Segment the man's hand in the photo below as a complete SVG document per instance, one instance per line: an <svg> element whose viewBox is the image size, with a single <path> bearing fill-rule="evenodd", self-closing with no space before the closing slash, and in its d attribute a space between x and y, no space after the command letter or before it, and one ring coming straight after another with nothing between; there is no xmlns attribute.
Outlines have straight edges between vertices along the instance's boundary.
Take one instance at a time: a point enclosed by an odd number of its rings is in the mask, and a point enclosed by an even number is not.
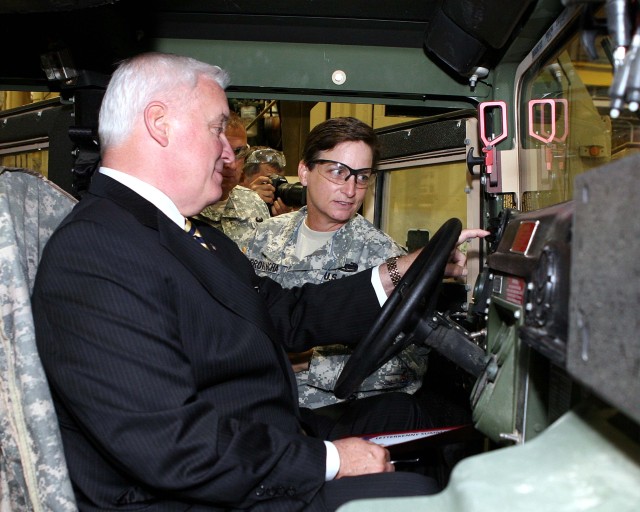
<svg viewBox="0 0 640 512"><path fill-rule="evenodd" d="M310 365L310 361L313 353L313 349L306 350L308 351L297 353L288 353L288 357L293 369L294 373L297 373L304 370L308 370Z"/></svg>
<svg viewBox="0 0 640 512"><path fill-rule="evenodd" d="M333 442L338 451L340 458L340 468L335 478L337 479L345 477L376 473L389 472L395 471L394 466L390 462L390 455L387 449L374 443L357 438L345 438Z"/></svg>
<svg viewBox="0 0 640 512"><path fill-rule="evenodd" d="M258 194L264 202L270 205L274 202L275 194L275 187L271 183L270 179L264 176L260 176L253 181L252 181L249 188Z"/></svg>

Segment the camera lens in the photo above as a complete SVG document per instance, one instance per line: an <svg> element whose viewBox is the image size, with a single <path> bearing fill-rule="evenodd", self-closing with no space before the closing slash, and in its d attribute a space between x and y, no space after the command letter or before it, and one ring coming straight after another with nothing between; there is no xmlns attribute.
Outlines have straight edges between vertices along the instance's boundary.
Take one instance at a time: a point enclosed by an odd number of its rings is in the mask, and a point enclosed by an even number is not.
<svg viewBox="0 0 640 512"><path fill-rule="evenodd" d="M279 185L276 191L275 198L280 197L285 204L289 206L297 207L306 205L306 188L299 183L295 183L291 184L288 183Z"/></svg>
<svg viewBox="0 0 640 512"><path fill-rule="evenodd" d="M275 199L280 198L287 205L293 207L298 207L306 205L306 187L298 183L294 183L290 184L283 176L277 174L273 174L268 177L275 189Z"/></svg>

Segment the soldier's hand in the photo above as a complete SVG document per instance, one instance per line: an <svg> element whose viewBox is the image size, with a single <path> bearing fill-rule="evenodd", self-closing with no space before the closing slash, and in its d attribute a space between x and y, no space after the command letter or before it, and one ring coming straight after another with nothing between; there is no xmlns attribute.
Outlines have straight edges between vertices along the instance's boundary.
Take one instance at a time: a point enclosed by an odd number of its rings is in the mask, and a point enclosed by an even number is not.
<svg viewBox="0 0 640 512"><path fill-rule="evenodd" d="M457 247L461 244L475 238L483 238L489 234L488 231L480 229L464 229L461 233L457 242L457 245L451 253L445 269L445 277L459 277L467 274L466 259L466 255ZM402 277L423 249L420 249L407 255L398 258L396 262L397 270ZM389 274L389 269L387 263L383 263L380 268L380 276L382 284L387 295L390 295L393 290L393 284Z"/></svg>
<svg viewBox="0 0 640 512"><path fill-rule="evenodd" d="M340 468L335 478L340 478L374 473L391 472L395 471L394 467L390 462L390 455L387 449L374 443L358 438L344 438L333 442L337 449L340 457Z"/></svg>
<svg viewBox="0 0 640 512"><path fill-rule="evenodd" d="M466 259L467 259L466 255L457 248L462 244L474 238L483 238L491 233L488 231L481 229L464 229L461 233L454 249L451 254L445 270L445 277L458 277L467 275Z"/></svg>
<svg viewBox="0 0 640 512"><path fill-rule="evenodd" d="M273 187L269 178L264 176L260 176L253 181L252 181L249 188L258 194L265 203L270 204L274 203L275 195L275 187Z"/></svg>
<svg viewBox="0 0 640 512"><path fill-rule="evenodd" d="M277 198L271 207L271 215L276 216L284 213L288 213L293 212L294 208L288 206L283 202L281 198Z"/></svg>

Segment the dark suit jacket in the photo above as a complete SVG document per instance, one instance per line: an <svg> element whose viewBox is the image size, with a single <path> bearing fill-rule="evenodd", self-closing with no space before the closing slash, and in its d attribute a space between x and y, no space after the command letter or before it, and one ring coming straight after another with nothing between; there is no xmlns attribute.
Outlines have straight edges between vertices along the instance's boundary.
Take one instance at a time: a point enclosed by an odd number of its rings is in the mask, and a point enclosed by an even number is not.
<svg viewBox="0 0 640 512"><path fill-rule="evenodd" d="M318 343L350 343L361 338L379 310L368 272L324 285L285 290L271 280L257 277L235 244L218 231L200 225L201 232L216 248L208 252L150 203L111 178L97 174L88 193L50 239L39 268L33 296L33 305L39 351L52 389L62 433L67 461L80 507L85 510L127 509L182 510L194 504L209 510L240 508L290 511L303 509L324 483L325 448L321 440L302 434L294 379L285 352L303 350Z"/></svg>

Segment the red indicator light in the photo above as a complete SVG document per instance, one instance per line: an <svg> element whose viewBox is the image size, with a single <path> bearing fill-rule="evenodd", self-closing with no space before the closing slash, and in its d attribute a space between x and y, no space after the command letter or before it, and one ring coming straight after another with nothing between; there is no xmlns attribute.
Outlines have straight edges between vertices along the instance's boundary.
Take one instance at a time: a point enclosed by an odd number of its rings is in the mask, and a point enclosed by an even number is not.
<svg viewBox="0 0 640 512"><path fill-rule="evenodd" d="M538 223L537 221L522 221L519 226L510 250L517 253L526 254L527 251L530 245L537 227Z"/></svg>

